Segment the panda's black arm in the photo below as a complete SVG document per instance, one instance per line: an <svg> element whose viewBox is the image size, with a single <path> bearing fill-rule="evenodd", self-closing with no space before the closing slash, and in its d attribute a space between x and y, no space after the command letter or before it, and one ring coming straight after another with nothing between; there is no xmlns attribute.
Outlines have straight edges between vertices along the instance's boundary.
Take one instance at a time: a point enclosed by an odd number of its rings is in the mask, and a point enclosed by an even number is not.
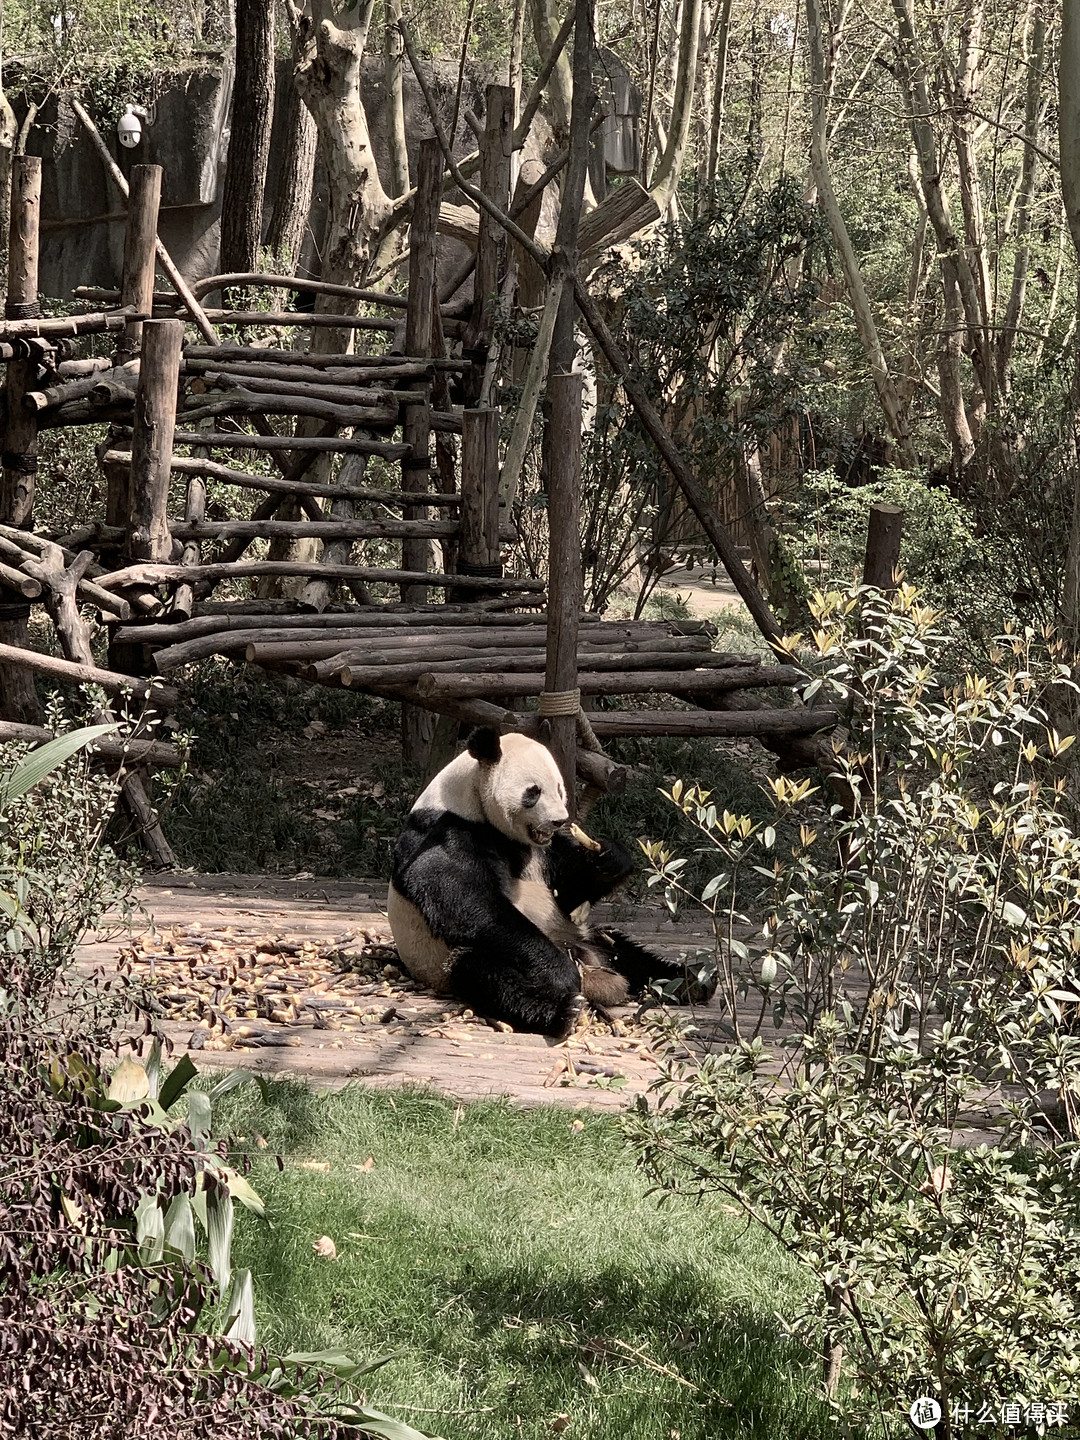
<svg viewBox="0 0 1080 1440"><path fill-rule="evenodd" d="M595 904L615 891L633 872L635 865L628 851L611 841L602 841L600 852L592 851L568 834L556 832L548 854L548 876L560 908L568 916L583 903Z"/></svg>
<svg viewBox="0 0 1080 1440"><path fill-rule="evenodd" d="M563 953L524 915L514 907L502 887L510 885L510 875L488 855L450 832L442 836L441 844L424 849L405 867L395 867L393 878L394 887L418 909L434 935L453 948L482 942L505 945L509 951L524 944L530 948L539 945L556 954Z"/></svg>
<svg viewBox="0 0 1080 1440"><path fill-rule="evenodd" d="M478 1013L509 1023L516 1029L561 1036L571 1028L580 1006L580 977L576 963L512 905L501 889L500 878L482 856L452 842L438 850L428 850L395 875L394 886L419 909L433 934L451 947L452 962L449 980L453 993Z"/></svg>

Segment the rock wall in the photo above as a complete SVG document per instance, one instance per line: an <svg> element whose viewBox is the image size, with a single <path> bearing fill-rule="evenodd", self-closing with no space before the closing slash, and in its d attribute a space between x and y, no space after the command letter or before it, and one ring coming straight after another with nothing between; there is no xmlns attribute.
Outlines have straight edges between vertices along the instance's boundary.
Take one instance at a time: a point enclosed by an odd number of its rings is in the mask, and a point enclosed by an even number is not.
<svg viewBox="0 0 1080 1440"><path fill-rule="evenodd" d="M227 153L232 86L232 62L227 56L218 64L183 70L164 82L137 148L120 147L113 122L99 121L104 139L125 175L139 163L160 164L164 169L159 234L188 281L218 272L220 206ZM124 238L124 203L70 105L62 96L43 107L28 148L43 157L41 294L67 302L78 285L113 286L119 284ZM380 175L388 174L385 103L381 61L375 56L364 62L364 96ZM320 166L316 174L308 237L303 258L310 273L315 273L327 202L326 180ZM405 70L404 97L407 140L412 160L417 143L429 130L423 98L414 78ZM448 122L452 110L457 77L455 64L433 66L432 86ZM486 76L477 68L466 77L461 109L482 113ZM289 64L279 65L273 153L281 153L285 87L292 83ZM462 120L454 148L462 155L475 148L475 139ZM278 176L271 162L264 213L268 223ZM127 97L117 96L121 112Z"/></svg>

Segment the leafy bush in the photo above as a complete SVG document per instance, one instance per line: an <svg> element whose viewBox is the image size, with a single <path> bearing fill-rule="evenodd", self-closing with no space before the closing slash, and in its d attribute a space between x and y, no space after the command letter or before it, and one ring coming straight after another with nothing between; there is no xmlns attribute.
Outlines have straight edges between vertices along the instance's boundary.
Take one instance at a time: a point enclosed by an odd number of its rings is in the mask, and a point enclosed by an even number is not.
<svg viewBox="0 0 1080 1440"><path fill-rule="evenodd" d="M810 1309L790 1323L822 1334L826 1386L846 1418L908 1434L907 1409L918 1396L936 1397L944 1412L938 1434L951 1437L964 1406L1043 1405L1075 1397L1080 1371L1080 1036L1074 1033L1080 944L1080 839L1071 828L1062 760L1072 742L1055 731L1048 708L1075 688L1056 643L1030 631L1002 636L982 674L957 675L936 614L907 586L891 599L858 587L815 597L810 650L818 673L805 692L836 704L845 718L827 788L782 777L770 782L778 819L766 823L726 811L699 787L676 784L669 793L719 864L697 892L684 884L685 864L662 845L648 847L655 875L673 906L689 893L713 915L732 1051L698 1060L676 1039L658 1111L637 1114L632 1134L644 1162L664 1189L723 1192L767 1227L820 1282ZM754 918L740 910L739 872L756 871L768 891Z"/></svg>
<svg viewBox="0 0 1080 1440"><path fill-rule="evenodd" d="M924 594L928 602L953 619L961 633L984 641L996 633L1014 611L1010 567L1004 563L1002 537L984 533L975 510L958 500L944 487L930 485L910 471L883 470L875 483L850 487L832 471L808 472L802 479L790 542L796 559L817 569L820 587L844 586L861 574L866 540L867 514L872 503L897 504L904 512L901 561L906 577Z"/></svg>
<svg viewBox="0 0 1080 1440"><path fill-rule="evenodd" d="M415 1431L351 1401L325 1374L350 1383L368 1370L341 1354L294 1354L277 1361L256 1350L251 1273L232 1270L233 1198L261 1214L263 1204L242 1175L225 1163L225 1143L210 1141L213 1100L249 1077L237 1071L207 1093L188 1089L197 1071L187 1055L164 1077L157 1039L145 1064L128 1054L108 1078L101 1066L102 1048L126 1049L125 1030L148 1028L117 981L81 981L60 965L80 935L79 919L101 904L92 873L80 872L69 896L45 922L22 907L34 895L23 871L0 897L13 957L0 979L0 1433L56 1440L158 1433L164 1420L169 1436L289 1437L360 1430L390 1440L421 1440ZM35 788L39 807L21 825L51 864L56 862L42 836L68 834L57 815L90 791L41 786L83 746L113 725L73 732L45 745L0 775L0 815L8 818ZM205 1260L197 1258L199 1232L205 1232ZM169 1113L184 1098L186 1116Z"/></svg>
<svg viewBox="0 0 1080 1440"><path fill-rule="evenodd" d="M16 974L24 988L47 999L57 975L69 964L81 937L108 917L121 928L130 920L136 872L133 864L122 859L103 839L119 790L116 781L91 768L83 748L95 737L118 727L107 725L72 731L35 750L17 743L6 747L14 762L6 774L0 772L0 892L11 892L0 904L7 922L0 934L0 950L7 974Z"/></svg>

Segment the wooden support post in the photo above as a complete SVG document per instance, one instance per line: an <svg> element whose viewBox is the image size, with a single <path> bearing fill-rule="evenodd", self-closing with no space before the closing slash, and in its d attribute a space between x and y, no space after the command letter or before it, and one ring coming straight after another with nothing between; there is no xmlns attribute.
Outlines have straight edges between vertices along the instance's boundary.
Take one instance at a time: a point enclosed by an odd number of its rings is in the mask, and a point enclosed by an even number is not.
<svg viewBox="0 0 1080 1440"><path fill-rule="evenodd" d="M503 227L483 210L480 216L474 284L473 312L464 345L478 370L482 370L494 326L500 279L506 260L506 236ZM509 86L489 85L486 90L485 131L481 145L480 190L505 213L509 207L515 100L513 89Z"/></svg>
<svg viewBox="0 0 1080 1440"><path fill-rule="evenodd" d="M3 478L0 493L0 520L24 528L31 526L37 463L37 416L22 404L24 394L36 388L37 361L32 359L11 360L7 367L7 425L3 450ZM41 158L18 155L13 162L10 220L8 283L5 317L9 320L31 320L39 317L38 278Z"/></svg>
<svg viewBox="0 0 1080 1440"><path fill-rule="evenodd" d="M139 381L136 395L130 471L131 502L128 531L128 551L133 558L166 564L171 558L171 538L166 518L181 355L184 327L180 320L150 320L144 324Z"/></svg>
<svg viewBox="0 0 1080 1440"><path fill-rule="evenodd" d="M417 190L411 224L408 306L405 329L405 351L411 357L432 355L434 331L437 223L442 190L443 156L437 140L429 138L420 143L417 164ZM402 461L402 490L421 494L430 489L430 383L426 380L412 392L417 398L404 409L403 436L411 451ZM402 569L430 570L430 543L422 540L403 542ZM425 595L415 587L402 587L402 601L421 601ZM428 519L425 507L409 507L404 512L404 519Z"/></svg>
<svg viewBox="0 0 1080 1440"><path fill-rule="evenodd" d="M202 476L193 474L189 478L185 514L187 522L200 523L205 519L206 495L206 482ZM190 617L195 601L195 586L189 582L183 582L176 588L172 608L173 614ZM201 557L201 548L198 539L185 541L180 563L184 565L197 565Z"/></svg>
<svg viewBox="0 0 1080 1440"><path fill-rule="evenodd" d="M133 167L131 172L120 297L120 307L134 307L140 314L151 315L152 310L157 257L157 229L163 171L161 166L141 164ZM139 353L142 340L142 321L130 320L125 326L116 350L116 364L124 363Z"/></svg>
<svg viewBox="0 0 1080 1440"><path fill-rule="evenodd" d="M133 166L128 198L128 207L120 298L120 305L133 307L148 317L152 312L157 255L157 228L163 167L153 165ZM129 471L124 467L103 463L106 480L106 519L109 524L123 526L127 524L131 506ZM141 320L128 321L118 341L114 359L117 366L137 358L141 349L143 325Z"/></svg>
<svg viewBox="0 0 1080 1440"><path fill-rule="evenodd" d="M417 154L416 192L410 230L409 283L404 342L407 357L429 357L433 354L437 303L436 248L439 210L441 203L444 160L439 140L429 137L421 142ZM403 410L403 438L410 448L402 463L402 491L419 494L430 490L431 452L431 384L427 379L412 392L417 398ZM422 769L426 768L435 730L435 719L428 711L403 703L401 719L404 760ZM431 571L431 541L424 539L407 539L402 542L402 569L414 571ZM401 600L418 604L426 599L426 589L415 585L402 585ZM403 509L404 519L426 519L430 515L426 506L410 506Z"/></svg>
<svg viewBox="0 0 1080 1440"><path fill-rule="evenodd" d="M458 540L458 572L463 575L498 577L502 572L499 556L499 411L493 408L466 409L463 418L460 529ZM458 602L465 598L464 592L452 591L447 601Z"/></svg>
<svg viewBox="0 0 1080 1440"><path fill-rule="evenodd" d="M876 502L870 508L862 584L874 586L886 594L891 593L896 589L896 573L898 569L904 510L897 506Z"/></svg>
<svg viewBox="0 0 1080 1440"><path fill-rule="evenodd" d="M27 529L31 525L37 464L38 416L23 406L22 397L37 386L37 361L32 359L12 360L7 365L7 424L4 436L0 490L0 521ZM12 163L12 172L6 313L7 320L34 319L40 315L38 300L38 244L42 161L38 157L16 156ZM0 664L0 718L18 723L40 724L43 714L30 669ZM27 622L30 608L22 596L0 588L0 644L29 649Z"/></svg>
<svg viewBox="0 0 1080 1440"><path fill-rule="evenodd" d="M549 377L552 416L548 500L549 540L549 587L545 689L540 698L540 713L549 719L551 735L549 746L564 777L571 819L574 815L577 741L577 715L581 705L577 689L577 648L583 584L579 518L580 490L582 375L561 373Z"/></svg>

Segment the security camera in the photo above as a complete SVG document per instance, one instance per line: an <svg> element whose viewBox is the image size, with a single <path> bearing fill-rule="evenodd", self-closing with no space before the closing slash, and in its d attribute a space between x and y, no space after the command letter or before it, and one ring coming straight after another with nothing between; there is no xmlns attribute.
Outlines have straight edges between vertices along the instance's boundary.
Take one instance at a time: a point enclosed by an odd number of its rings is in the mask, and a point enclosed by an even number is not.
<svg viewBox="0 0 1080 1440"><path fill-rule="evenodd" d="M142 121L149 119L146 110L139 106L128 104L118 122L117 129L119 143L126 148L135 148L140 142L142 134Z"/></svg>

